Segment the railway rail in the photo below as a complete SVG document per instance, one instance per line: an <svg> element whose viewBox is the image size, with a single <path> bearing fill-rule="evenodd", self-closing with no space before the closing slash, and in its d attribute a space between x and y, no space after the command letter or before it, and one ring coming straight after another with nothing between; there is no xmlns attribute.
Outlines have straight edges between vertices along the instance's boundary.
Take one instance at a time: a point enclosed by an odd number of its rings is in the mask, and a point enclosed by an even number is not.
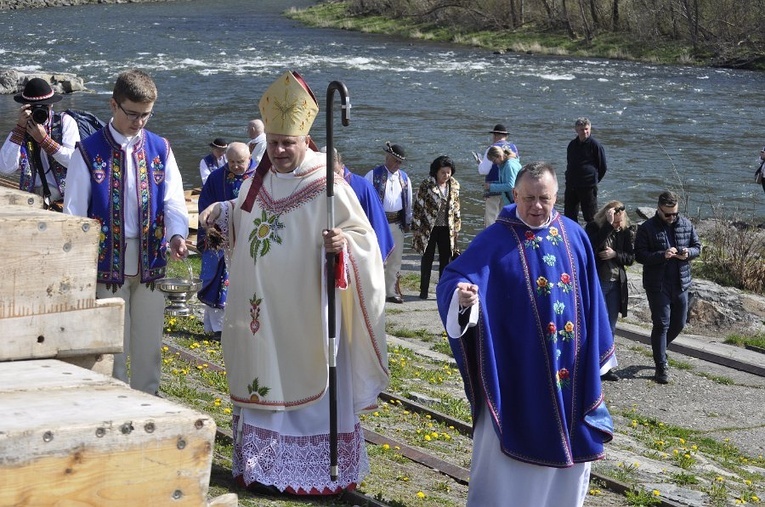
<svg viewBox="0 0 765 507"><path fill-rule="evenodd" d="M461 484L469 484L469 470L378 432L365 425L363 425L366 442L375 445L388 445L392 448L396 448L401 455L419 465L435 470ZM399 404L410 411L425 415L431 419L452 427L458 432L472 438L472 427L464 422L403 397L387 392L380 393L380 399L385 402ZM193 365L204 365L209 370L223 373L225 370L222 366L196 355L192 352L166 341L164 345L170 353L175 354L181 359ZM608 476L592 471L591 479L597 481L610 491L623 495L634 487ZM387 504L381 502L358 491L351 491L343 494L341 501L347 502L351 505L368 505L372 507L386 507ZM684 507L668 499L657 499L656 505L662 507ZM228 442L232 441L232 433L218 428L218 437ZM720 357L720 364L725 364L725 359Z"/></svg>

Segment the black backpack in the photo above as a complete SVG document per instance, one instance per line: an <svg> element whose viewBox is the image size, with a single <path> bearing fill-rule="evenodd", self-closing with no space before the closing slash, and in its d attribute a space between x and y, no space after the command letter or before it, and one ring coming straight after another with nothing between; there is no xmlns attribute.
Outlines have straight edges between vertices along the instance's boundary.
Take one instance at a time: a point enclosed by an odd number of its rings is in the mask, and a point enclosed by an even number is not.
<svg viewBox="0 0 765 507"><path fill-rule="evenodd" d="M51 126L51 137L56 141L60 143L63 136L61 114L66 114L73 118L77 124L80 136L80 140L84 140L92 134L104 127L105 123L92 113L86 111L67 109L64 113L58 114L54 114L53 122Z"/></svg>

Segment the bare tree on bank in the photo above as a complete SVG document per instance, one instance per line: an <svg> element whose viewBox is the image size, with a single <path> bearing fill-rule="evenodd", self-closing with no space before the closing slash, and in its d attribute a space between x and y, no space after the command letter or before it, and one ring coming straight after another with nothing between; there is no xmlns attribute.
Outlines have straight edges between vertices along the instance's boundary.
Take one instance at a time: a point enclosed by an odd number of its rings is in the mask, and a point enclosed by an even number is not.
<svg viewBox="0 0 765 507"><path fill-rule="evenodd" d="M564 31L569 38L590 43L594 37L610 33L617 34L634 45L653 48L662 43L677 47L686 47L688 62L700 57L713 65L746 67L756 63L765 64L765 0L349 0L349 13L353 15L378 15L393 19L405 17L421 22L471 31L482 30L513 30L528 26L539 32L552 31Z"/></svg>

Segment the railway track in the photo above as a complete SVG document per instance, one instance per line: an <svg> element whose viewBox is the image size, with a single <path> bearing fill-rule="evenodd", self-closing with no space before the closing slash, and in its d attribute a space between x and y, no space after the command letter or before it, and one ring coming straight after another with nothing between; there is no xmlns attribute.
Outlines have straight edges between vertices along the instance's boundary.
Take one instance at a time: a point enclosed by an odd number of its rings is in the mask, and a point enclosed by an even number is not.
<svg viewBox="0 0 765 507"><path fill-rule="evenodd" d="M366 441L370 444L395 448L400 455L421 466L437 471L457 483L465 485L469 484L469 470L410 445L404 442L381 433L362 423ZM472 429L470 425L423 405L389 392L382 392L379 397L383 402L399 405L411 412L416 413L443 424L468 437L472 437ZM198 356L189 350L165 341L164 346L168 348L168 352L195 366L204 365L207 370L223 373L225 371L222 366ZM633 486L593 471L590 477L609 491L624 496ZM371 507L385 507L387 504L357 491L344 493L340 500L351 505L367 505ZM683 507L683 505L666 499L658 499L653 505L664 507ZM231 432L218 428L218 437L226 442L232 442Z"/></svg>

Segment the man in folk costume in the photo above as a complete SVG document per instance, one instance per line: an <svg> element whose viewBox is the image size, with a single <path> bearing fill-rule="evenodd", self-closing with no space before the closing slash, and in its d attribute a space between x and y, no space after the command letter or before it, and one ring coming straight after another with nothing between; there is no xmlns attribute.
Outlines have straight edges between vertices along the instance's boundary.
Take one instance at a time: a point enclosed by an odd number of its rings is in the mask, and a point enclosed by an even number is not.
<svg viewBox="0 0 765 507"><path fill-rule="evenodd" d="M197 246L201 256L201 274L202 286L197 294L198 299L205 304L204 319L204 330L208 333L213 333L218 340L222 332L228 285L228 274L223 251L209 244L204 228L200 228L197 233ZM223 166L211 172L201 191L198 201L198 208L200 212L215 202L237 199L242 182L254 175L256 163L251 159L248 145L239 141L227 145L224 156L227 161Z"/></svg>
<svg viewBox="0 0 765 507"><path fill-rule="evenodd" d="M515 204L504 207L497 221L477 236L465 252L446 267L437 288L439 310L463 378L473 414L474 444L467 506L494 507L508 504L539 507L582 506L588 490L590 462L604 457L604 444L612 439L613 424L603 399L600 376L616 364L612 334L600 288L592 247L582 228L553 210L558 187L554 169L546 163L527 164L518 175L513 193Z"/></svg>
<svg viewBox="0 0 765 507"><path fill-rule="evenodd" d="M63 97L54 91L44 79L32 78L27 83L22 92L14 96L15 101L21 103L16 125L0 149L0 174L11 174L16 171L20 173L19 186L21 190L42 195L44 191L42 174L44 173L50 195L50 202L59 201L63 196L67 171L76 143L80 141L80 135L76 121L70 115L53 112L52 104L60 101Z"/></svg>
<svg viewBox="0 0 765 507"><path fill-rule="evenodd" d="M267 150L253 178L244 181L237 199L214 204L200 214L200 223L207 227L218 225L227 241L230 276L222 342L231 399L235 406L233 419L234 439L233 475L247 487L300 494L334 494L357 485L370 470L358 413L375 407L378 394L388 385L388 374L384 322L383 268L377 239L351 187L338 177L334 184L334 228L327 231L326 155L311 149L309 130L319 109L312 91L297 73L287 71L268 88L259 103L267 137ZM326 282L336 286L338 343L337 349L339 473L336 482L330 479ZM326 252L339 254L334 280L325 280Z"/></svg>
<svg viewBox="0 0 765 507"><path fill-rule="evenodd" d="M124 352L115 356L113 372L114 377L129 383L132 388L152 394L157 393L161 377L161 344L164 321L164 297L152 282L164 277L168 251L174 259L184 258L188 253L185 239L188 234L188 217L181 176L175 158L167 140L145 129L157 97L157 88L150 76L139 70L133 69L121 73L116 80L110 103L112 118L109 124L79 143L79 156L73 156L69 169L64 204L64 213L97 219L101 225L99 245L96 294L98 298L119 297L125 300ZM127 368L128 355L130 359L130 375Z"/></svg>
<svg viewBox="0 0 765 507"><path fill-rule="evenodd" d="M342 157L335 148L335 168L335 174L344 179L351 187L354 191L364 212L369 220L372 227L376 234L382 257L384 262L393 250L394 246L394 241L390 231L384 209L372 184L362 176L355 174L348 169L343 162Z"/></svg>
<svg viewBox="0 0 765 507"><path fill-rule="evenodd" d="M386 143L385 152L386 152L385 163L368 172L365 177L374 187L383 206L389 224L389 228L394 240L394 249L385 261L386 302L402 304L403 300L399 284L400 273L404 246L404 234L410 231L413 213L412 202L412 189L408 175L401 168L403 163L407 158L403 147L395 144Z"/></svg>
<svg viewBox="0 0 765 507"><path fill-rule="evenodd" d="M206 184L207 179L212 172L222 167L226 162L226 151L228 147L228 143L222 138L216 138L209 144L211 151L207 155L200 160L200 176L202 181L202 185Z"/></svg>

